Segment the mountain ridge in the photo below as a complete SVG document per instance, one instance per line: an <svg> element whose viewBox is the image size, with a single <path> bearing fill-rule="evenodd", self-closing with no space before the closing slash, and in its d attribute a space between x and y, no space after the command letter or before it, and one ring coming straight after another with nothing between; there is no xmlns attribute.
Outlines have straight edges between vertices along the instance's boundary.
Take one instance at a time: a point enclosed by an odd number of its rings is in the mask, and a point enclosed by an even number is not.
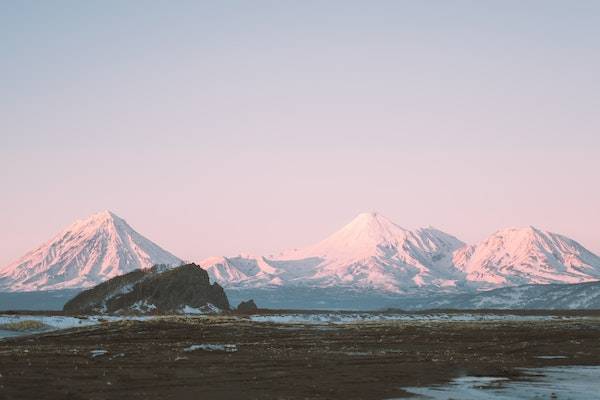
<svg viewBox="0 0 600 400"><path fill-rule="evenodd" d="M349 223L320 242L303 248L280 252L277 256L242 256L205 259L200 263L214 279L231 288L256 288L274 286L350 287L396 293L409 293L425 288L447 291L474 291L526 284L547 283L581 283L600 279L600 258L577 242L565 236L531 227L501 229L475 245L468 245L451 235L432 227L408 230L376 212L360 214Z"/></svg>
<svg viewBox="0 0 600 400"><path fill-rule="evenodd" d="M431 226L409 230L376 212L360 213L340 229L312 245L267 256L245 254L232 257L219 256L206 258L198 264L208 271L211 279L229 289L289 288L344 288L355 291L379 291L397 295L438 292L444 293L467 292L528 284L581 283L600 279L600 258L577 242L565 236L531 227L500 229L476 244L466 244L457 238ZM0 291L58 290L93 286L114 276L139 268L146 269L156 264L179 265L181 260L136 232L126 221L109 210L76 221L43 244L0 270Z"/></svg>
<svg viewBox="0 0 600 400"><path fill-rule="evenodd" d="M226 286L232 284L249 287L289 284L293 285L344 286L351 285L366 289L377 289L399 293L408 289L431 284L441 287L453 287L460 278L456 272L448 268L453 251L463 246L463 242L453 236L431 227L408 230L375 212L360 214L349 223L323 240L305 248L286 251L270 258L261 256L241 257L208 258L200 263L216 280L220 279Z"/></svg>
<svg viewBox="0 0 600 400"><path fill-rule="evenodd" d="M500 229L475 245L468 245L454 253L453 264L467 274L467 279L476 282L480 282L487 288L525 284L580 283L600 279L600 258L574 240L562 235L539 229L532 226Z"/></svg>

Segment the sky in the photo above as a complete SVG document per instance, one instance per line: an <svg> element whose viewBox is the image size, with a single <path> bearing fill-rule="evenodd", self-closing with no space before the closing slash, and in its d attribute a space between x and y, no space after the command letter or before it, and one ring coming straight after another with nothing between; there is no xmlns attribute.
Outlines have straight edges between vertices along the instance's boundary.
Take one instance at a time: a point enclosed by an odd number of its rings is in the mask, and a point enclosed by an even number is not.
<svg viewBox="0 0 600 400"><path fill-rule="evenodd" d="M108 208L122 217L141 233L183 259L197 261L211 255L266 254L314 243L346 224L358 213L376 210L407 229L432 225L473 244L500 228L531 225L570 236L600 254L600 2L583 0L413 1L105 1L101 2L4 0L0 8L0 266L44 242L75 220Z"/></svg>

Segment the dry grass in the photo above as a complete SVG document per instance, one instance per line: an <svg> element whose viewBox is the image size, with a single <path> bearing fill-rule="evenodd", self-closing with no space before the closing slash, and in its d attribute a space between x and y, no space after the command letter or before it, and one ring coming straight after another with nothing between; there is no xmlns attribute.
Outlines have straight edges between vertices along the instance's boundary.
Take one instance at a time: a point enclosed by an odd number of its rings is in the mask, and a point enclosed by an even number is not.
<svg viewBox="0 0 600 400"><path fill-rule="evenodd" d="M0 330L19 331L28 331L41 330L49 327L43 323L39 321L33 320L24 320L22 321L0 324Z"/></svg>

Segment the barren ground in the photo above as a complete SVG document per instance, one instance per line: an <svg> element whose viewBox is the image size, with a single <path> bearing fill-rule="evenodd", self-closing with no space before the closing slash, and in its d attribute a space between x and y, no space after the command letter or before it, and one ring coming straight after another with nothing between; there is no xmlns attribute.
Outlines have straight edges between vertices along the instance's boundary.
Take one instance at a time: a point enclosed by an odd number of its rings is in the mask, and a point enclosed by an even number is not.
<svg viewBox="0 0 600 400"><path fill-rule="evenodd" d="M406 396L401 387L419 386L445 382L460 375L515 376L517 367L539 367L553 365L600 365L600 318L594 317L543 321L461 322L449 321L407 322L401 321L331 325L291 325L253 322L229 317L194 318L177 317L144 321L122 321L25 337L0 340L0 399L300 399L324 398L355 399L384 399ZM183 350L194 344L236 344L237 352ZM106 354L92 357L92 350L107 350ZM538 356L566 356L561 359L543 359Z"/></svg>

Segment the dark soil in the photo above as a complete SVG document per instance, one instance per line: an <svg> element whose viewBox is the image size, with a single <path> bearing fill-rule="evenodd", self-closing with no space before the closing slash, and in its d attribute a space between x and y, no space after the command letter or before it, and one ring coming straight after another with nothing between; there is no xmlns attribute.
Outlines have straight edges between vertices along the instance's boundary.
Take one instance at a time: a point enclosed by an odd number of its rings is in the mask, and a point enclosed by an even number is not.
<svg viewBox="0 0 600 400"><path fill-rule="evenodd" d="M539 367L553 365L600 365L600 319L593 318L528 322L393 322L316 326L253 323L247 320L224 317L198 318L178 317L139 322L127 321L0 341L0 399L7 399L333 399L382 399L406 396L401 387L442 383L460 375L517 376L517 367ZM195 350L188 352L183 350L193 344L237 344L237 352ZM105 355L92 357L91 350L107 350ZM537 356L568 356L564 359L541 359Z"/></svg>

